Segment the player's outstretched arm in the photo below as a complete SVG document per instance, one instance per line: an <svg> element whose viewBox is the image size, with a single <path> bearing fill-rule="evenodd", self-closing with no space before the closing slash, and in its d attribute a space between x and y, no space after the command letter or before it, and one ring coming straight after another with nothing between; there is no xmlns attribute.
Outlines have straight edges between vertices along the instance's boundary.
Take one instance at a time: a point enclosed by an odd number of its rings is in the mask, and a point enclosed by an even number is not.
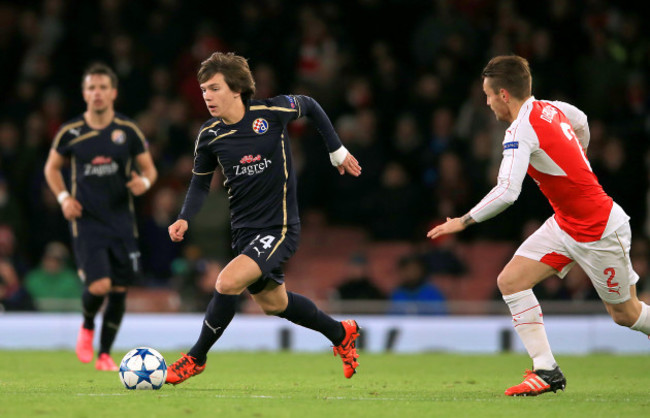
<svg viewBox="0 0 650 418"><path fill-rule="evenodd" d="M193 175L180 215L178 220L168 227L168 232L173 243L183 241L185 232L189 229L188 220L198 213L204 201L208 194L212 177L212 173L208 173L211 175Z"/></svg>
<svg viewBox="0 0 650 418"><path fill-rule="evenodd" d="M348 151L343 145L329 118L320 105L312 97L301 95L293 96L299 102L302 113L313 121L317 130L326 142L327 149L329 150L330 160L333 166L336 167L341 175L346 173L358 177L361 173L361 168L357 160Z"/></svg>
<svg viewBox="0 0 650 418"><path fill-rule="evenodd" d="M427 235L428 238L433 239L437 238L443 235L455 233L464 230L468 226L472 224L476 223L469 213L459 218L447 218L446 222L435 227L428 232Z"/></svg>

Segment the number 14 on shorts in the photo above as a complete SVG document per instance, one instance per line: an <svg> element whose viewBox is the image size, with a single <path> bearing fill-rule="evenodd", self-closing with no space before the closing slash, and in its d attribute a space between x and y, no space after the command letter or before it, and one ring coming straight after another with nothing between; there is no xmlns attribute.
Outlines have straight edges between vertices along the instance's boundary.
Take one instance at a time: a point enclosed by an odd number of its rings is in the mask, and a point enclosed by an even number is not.
<svg viewBox="0 0 650 418"><path fill-rule="evenodd" d="M275 237L271 235L267 235L263 237L262 236L258 234L251 242L249 245L252 246L257 242L259 241L262 245L262 249L266 250L270 248L271 248L273 242L276 238ZM256 246L252 248L258 253L258 257L266 251L260 251L257 246Z"/></svg>

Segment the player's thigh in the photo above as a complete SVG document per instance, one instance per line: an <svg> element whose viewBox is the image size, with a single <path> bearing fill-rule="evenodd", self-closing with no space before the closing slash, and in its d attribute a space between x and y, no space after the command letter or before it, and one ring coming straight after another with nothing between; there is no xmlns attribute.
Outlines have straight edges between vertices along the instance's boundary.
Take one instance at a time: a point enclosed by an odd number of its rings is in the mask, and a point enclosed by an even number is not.
<svg viewBox="0 0 650 418"><path fill-rule="evenodd" d="M503 295L509 295L533 288L537 284L543 280L553 275L557 274L557 270L545 263L519 255L515 255L504 268L497 278L497 282L499 289Z"/></svg>
<svg viewBox="0 0 650 418"><path fill-rule="evenodd" d="M517 250L514 257L506 266L498 277L498 286L502 293L506 295L529 289L545 279L553 275L564 276L575 263L565 247L560 230L552 216L537 230L524 241Z"/></svg>
<svg viewBox="0 0 650 418"><path fill-rule="evenodd" d="M284 284L279 284L273 281L268 281L265 288L258 293L250 295L253 299L267 315L276 315L285 311L288 305L288 298L286 288Z"/></svg>
<svg viewBox="0 0 650 418"><path fill-rule="evenodd" d="M113 290L124 289L124 290L138 280L142 272L140 257L141 255L136 242L135 238L130 238L115 239L110 243L108 252L111 270L111 277Z"/></svg>
<svg viewBox="0 0 650 418"><path fill-rule="evenodd" d="M108 247L100 244L95 241L85 240L81 238L76 238L73 243L76 263L79 277L92 294L100 296L104 295L110 291L111 285L111 268Z"/></svg>
<svg viewBox="0 0 650 418"><path fill-rule="evenodd" d="M257 263L246 254L240 254L232 260L223 268L218 277L215 286L216 290L220 293L225 294L240 294L245 288L254 283L262 276L262 271Z"/></svg>
<svg viewBox="0 0 650 418"><path fill-rule="evenodd" d="M631 242L630 224L626 223L611 234L598 241L586 243L575 243L571 249L572 256L578 262L590 279L601 299L607 304L616 305L630 300L633 295L634 288L639 278L638 274L634 271L629 254Z"/></svg>
<svg viewBox="0 0 650 418"><path fill-rule="evenodd" d="M260 268L261 274L256 281L247 286L249 293L253 295L264 291L271 281L279 285L284 283L284 277L283 267L287 260L297 251L299 240L300 226L297 224L281 227L274 227L257 230L249 230L244 233L238 233L236 239L237 244L235 248L238 252L251 258Z"/></svg>

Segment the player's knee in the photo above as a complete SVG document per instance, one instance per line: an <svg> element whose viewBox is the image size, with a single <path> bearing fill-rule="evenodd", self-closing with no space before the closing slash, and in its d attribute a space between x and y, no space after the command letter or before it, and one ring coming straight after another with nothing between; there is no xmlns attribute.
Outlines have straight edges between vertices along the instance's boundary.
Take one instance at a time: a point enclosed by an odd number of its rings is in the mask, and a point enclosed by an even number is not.
<svg viewBox="0 0 650 418"><path fill-rule="evenodd" d="M222 294L229 295L236 295L241 293L241 290L234 279L230 275L221 273L218 277L215 286L216 291Z"/></svg>
<svg viewBox="0 0 650 418"><path fill-rule="evenodd" d="M497 285L500 292L504 295L512 294L520 291L516 286L516 282L514 281L512 276L508 275L506 272L502 271L497 278Z"/></svg>
<svg viewBox="0 0 650 418"><path fill-rule="evenodd" d="M90 293L96 296L104 296L108 294L111 289L111 283L109 279L100 279L89 284L88 289Z"/></svg>

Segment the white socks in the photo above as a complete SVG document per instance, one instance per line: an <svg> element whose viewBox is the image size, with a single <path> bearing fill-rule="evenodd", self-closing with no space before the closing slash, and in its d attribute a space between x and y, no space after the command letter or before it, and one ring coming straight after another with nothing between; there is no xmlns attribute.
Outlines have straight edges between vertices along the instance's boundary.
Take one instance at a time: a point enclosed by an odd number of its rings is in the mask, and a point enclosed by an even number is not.
<svg viewBox="0 0 650 418"><path fill-rule="evenodd" d="M633 330L639 331L649 336L650 336L650 307L646 304L644 302L640 302L642 306L641 314L637 320L630 328Z"/></svg>
<svg viewBox="0 0 650 418"><path fill-rule="evenodd" d="M531 288L514 294L502 296L510 310L513 318L513 325L533 361L533 370L553 370L557 365L550 348L545 330L542 311L538 301ZM646 329L650 329L650 323L645 323ZM645 310L646 314L649 310Z"/></svg>

